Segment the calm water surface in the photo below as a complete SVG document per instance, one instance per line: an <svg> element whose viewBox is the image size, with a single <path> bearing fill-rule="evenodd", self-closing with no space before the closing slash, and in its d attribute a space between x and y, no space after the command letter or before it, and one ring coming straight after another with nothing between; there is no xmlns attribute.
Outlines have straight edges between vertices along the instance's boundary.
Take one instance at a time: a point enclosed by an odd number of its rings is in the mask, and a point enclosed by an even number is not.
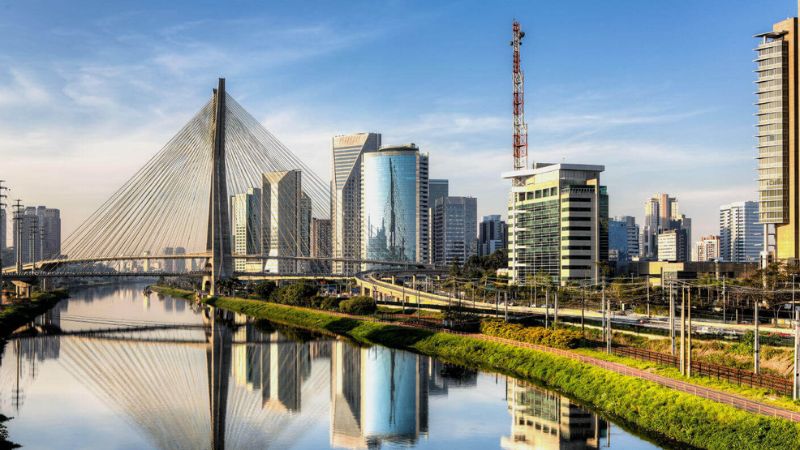
<svg viewBox="0 0 800 450"><path fill-rule="evenodd" d="M84 288L40 318L26 336L9 340L0 358L0 413L16 417L8 423L11 439L29 449L264 448L320 449L326 448L567 449L661 449L556 393L508 377L448 365L431 358L383 347L359 347L347 342L195 307L191 303L154 294L143 296L142 285Z"/></svg>

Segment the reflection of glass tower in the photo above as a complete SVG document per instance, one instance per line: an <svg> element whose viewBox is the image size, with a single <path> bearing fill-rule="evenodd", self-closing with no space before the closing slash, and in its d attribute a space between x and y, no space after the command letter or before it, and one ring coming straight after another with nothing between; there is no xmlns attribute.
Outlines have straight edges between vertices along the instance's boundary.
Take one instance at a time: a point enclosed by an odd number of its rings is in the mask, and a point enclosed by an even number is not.
<svg viewBox="0 0 800 450"><path fill-rule="evenodd" d="M331 362L331 446L357 448L377 448L384 441L407 443L414 443L421 432L427 431L427 418L428 360L412 353L381 347L359 348L337 341L333 346Z"/></svg>
<svg viewBox="0 0 800 450"><path fill-rule="evenodd" d="M601 426L599 418L592 413L582 409L567 398L560 395L514 379L507 379L507 395L508 407L512 417L511 436L501 437L501 446L506 449L529 450L544 448L574 450L599 448Z"/></svg>
<svg viewBox="0 0 800 450"><path fill-rule="evenodd" d="M362 158L362 190L361 259L426 262L428 258L428 155L420 153L415 145L411 144L406 146L382 147L375 151L364 152Z"/></svg>

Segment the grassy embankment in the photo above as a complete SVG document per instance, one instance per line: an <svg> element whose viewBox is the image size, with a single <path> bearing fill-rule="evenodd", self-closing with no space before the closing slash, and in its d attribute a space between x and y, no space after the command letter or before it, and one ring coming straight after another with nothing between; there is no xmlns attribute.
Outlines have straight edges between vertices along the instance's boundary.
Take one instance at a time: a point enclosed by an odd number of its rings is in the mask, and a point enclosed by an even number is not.
<svg viewBox="0 0 800 450"><path fill-rule="evenodd" d="M53 307L59 301L67 297L67 291L63 290L57 290L52 292L42 293L34 293L29 300L21 300L15 303L9 305L5 305L0 312L0 338L7 336L17 328Z"/></svg>
<svg viewBox="0 0 800 450"><path fill-rule="evenodd" d="M377 344L406 349L441 358L452 362L501 372L518 378L539 382L644 430L678 442L700 448L723 449L768 448L800 448L800 425L784 420L748 413L735 408L669 389L648 381L621 375L562 357L513 346L484 341L468 337L376 323L331 315L324 312L251 300L227 298L215 298L208 301L215 306L260 318L349 337L359 342Z"/></svg>

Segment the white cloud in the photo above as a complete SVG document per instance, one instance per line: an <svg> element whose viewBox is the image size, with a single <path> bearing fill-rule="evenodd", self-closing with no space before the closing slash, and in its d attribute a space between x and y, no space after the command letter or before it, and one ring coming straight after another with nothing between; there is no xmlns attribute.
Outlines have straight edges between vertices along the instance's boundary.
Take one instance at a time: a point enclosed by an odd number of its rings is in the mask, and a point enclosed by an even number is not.
<svg viewBox="0 0 800 450"><path fill-rule="evenodd" d="M49 101L51 97L46 88L31 75L20 70L12 68L8 70L8 82L3 83L5 86L0 87L0 107L10 107L22 105L40 105Z"/></svg>

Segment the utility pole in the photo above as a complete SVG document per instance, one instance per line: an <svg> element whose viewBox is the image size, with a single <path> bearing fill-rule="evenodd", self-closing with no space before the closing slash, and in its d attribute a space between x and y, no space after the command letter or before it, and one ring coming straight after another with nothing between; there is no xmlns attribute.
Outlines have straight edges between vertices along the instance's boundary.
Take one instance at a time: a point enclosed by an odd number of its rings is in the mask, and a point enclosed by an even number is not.
<svg viewBox="0 0 800 450"><path fill-rule="evenodd" d="M794 351L794 364L793 371L794 369L793 386L793 400L797 400L800 399L800 364L798 364L800 361L800 312L795 302L795 274L792 274L792 307L794 312L795 328Z"/></svg>
<svg viewBox="0 0 800 450"><path fill-rule="evenodd" d="M14 206L15 210L14 213L14 221L16 225L16 237L15 248L16 258L15 265L17 274L21 274L22 270L22 244L21 246L22 238L22 210L23 206L21 203L21 199L16 199Z"/></svg>
<svg viewBox="0 0 800 450"><path fill-rule="evenodd" d="M586 295L586 291L585 287L581 289L582 296L581 311L581 332L583 336L585 336L584 319L585 313Z"/></svg>
<svg viewBox="0 0 800 450"><path fill-rule="evenodd" d="M758 302L754 300L754 373L759 375L760 369L760 345L759 326L759 322L758 311L759 307Z"/></svg>
<svg viewBox="0 0 800 450"><path fill-rule="evenodd" d="M554 330L557 326L558 316L558 312L559 292L557 287L555 291L554 310L554 317L553 324Z"/></svg>
<svg viewBox="0 0 800 450"><path fill-rule="evenodd" d="M727 302L726 281L726 276L723 276L722 294L723 300L723 324L726 324L726 306Z"/></svg>
<svg viewBox="0 0 800 450"><path fill-rule="evenodd" d="M0 180L0 212L5 212L8 205L4 202L7 197L7 195L3 192L9 190L6 186L2 186L5 180ZM3 248L0 248L0 292L2 291L3 283L3 273L2 268L4 267L2 259L3 253ZM4 235L0 236L0 240L5 241L6 234L5 229L7 222L5 220L0 228Z"/></svg>
<svg viewBox="0 0 800 450"><path fill-rule="evenodd" d="M603 339L606 339L607 330L606 317L606 313L605 290L605 280L603 280L601 286L601 306L602 328L602 335Z"/></svg>
<svg viewBox="0 0 800 450"><path fill-rule="evenodd" d="M508 291L504 291L504 317L505 322L508 322Z"/></svg>
<svg viewBox="0 0 800 450"><path fill-rule="evenodd" d="M686 375L686 360L685 356L686 352L685 339L685 325L686 327L685 313L686 287L682 287L681 292L681 303L680 326L680 371L681 375Z"/></svg>
<svg viewBox="0 0 800 450"><path fill-rule="evenodd" d="M606 310L608 313L606 344L607 348L607 354L611 354L612 339L613 335L612 327L611 300L611 296L608 296L608 304Z"/></svg>
<svg viewBox="0 0 800 450"><path fill-rule="evenodd" d="M545 328L549 328L549 288L550 287L546 288L545 307L546 311L545 312Z"/></svg>
<svg viewBox="0 0 800 450"><path fill-rule="evenodd" d="M647 295L646 299L647 305L646 310L648 319L652 318L651 317L650 308L650 298L649 277L649 273L646 278L646 295Z"/></svg>
<svg viewBox="0 0 800 450"><path fill-rule="evenodd" d="M687 309L687 317L688 321L687 332L687 339L688 343L687 348L687 377L691 377L692 350L692 324L691 313L692 295L691 288L689 288L687 298L688 302ZM698 297L700 294L698 289L698 291Z"/></svg>
<svg viewBox="0 0 800 450"><path fill-rule="evenodd" d="M672 281L670 281L669 290L669 323L670 331L671 351L671 355L675 356L676 352L675 331L675 306L674 285Z"/></svg>

